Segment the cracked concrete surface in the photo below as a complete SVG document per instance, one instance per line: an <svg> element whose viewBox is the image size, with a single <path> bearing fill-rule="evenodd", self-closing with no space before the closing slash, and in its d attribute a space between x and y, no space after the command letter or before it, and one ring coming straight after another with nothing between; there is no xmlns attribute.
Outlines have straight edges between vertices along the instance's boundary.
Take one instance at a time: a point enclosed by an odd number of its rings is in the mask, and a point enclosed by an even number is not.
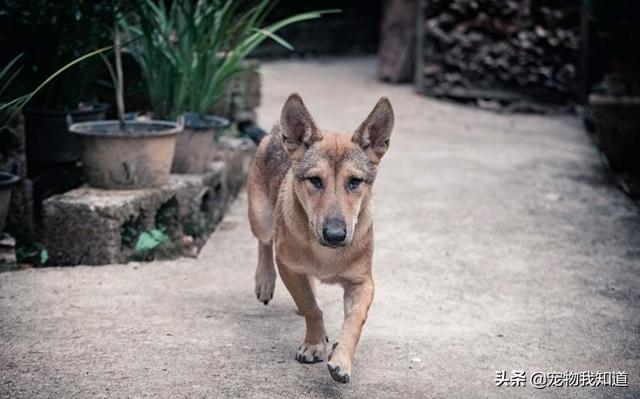
<svg viewBox="0 0 640 399"><path fill-rule="evenodd" d="M488 398L492 397L633 398L640 397L640 213L637 206L618 190L603 171L598 154L575 116L503 115L421 97L408 86L390 86L374 80L375 60L369 58L281 61L264 65L263 105L259 112L262 126L271 127L287 94L298 90L322 128L353 131L382 95L390 97L397 114L396 129L376 183L376 252L374 258L376 293L349 385L333 383L324 364L300 365L293 358L303 336L303 322L280 281L273 302L265 307L254 298L253 275L258 249L247 224L246 195L242 194L197 259L95 267L53 268L0 273L0 397L303 397L401 397ZM572 388L494 387L495 370L554 371L628 371L629 388ZM341 292L337 287L320 286L319 294L330 338L338 336L342 313Z"/></svg>

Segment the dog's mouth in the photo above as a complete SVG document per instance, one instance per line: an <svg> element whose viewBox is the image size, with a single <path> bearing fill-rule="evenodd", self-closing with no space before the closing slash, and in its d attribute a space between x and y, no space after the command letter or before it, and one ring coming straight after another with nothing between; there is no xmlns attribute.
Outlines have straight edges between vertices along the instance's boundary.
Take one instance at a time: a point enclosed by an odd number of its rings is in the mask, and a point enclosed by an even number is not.
<svg viewBox="0 0 640 399"><path fill-rule="evenodd" d="M345 247L350 243L346 240L342 241L343 242L338 242L334 243L328 242L322 239L319 239L318 241L320 245L329 248L336 249Z"/></svg>

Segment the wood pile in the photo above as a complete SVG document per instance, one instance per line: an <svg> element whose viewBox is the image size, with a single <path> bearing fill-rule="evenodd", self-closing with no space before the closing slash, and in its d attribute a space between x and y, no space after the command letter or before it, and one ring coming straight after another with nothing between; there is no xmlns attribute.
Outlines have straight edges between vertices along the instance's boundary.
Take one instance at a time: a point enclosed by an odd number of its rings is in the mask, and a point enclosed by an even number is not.
<svg viewBox="0 0 640 399"><path fill-rule="evenodd" d="M580 1L528 0L425 0L423 4L422 43L417 76L418 89L426 94L468 98L482 98L504 100L527 98L555 102L576 98L580 34Z"/></svg>

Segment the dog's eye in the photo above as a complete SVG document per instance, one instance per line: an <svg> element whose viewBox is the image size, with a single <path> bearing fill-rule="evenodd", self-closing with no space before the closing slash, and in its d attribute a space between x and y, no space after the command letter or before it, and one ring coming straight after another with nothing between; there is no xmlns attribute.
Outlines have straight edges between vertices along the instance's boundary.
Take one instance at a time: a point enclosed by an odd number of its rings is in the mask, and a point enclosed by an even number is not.
<svg viewBox="0 0 640 399"><path fill-rule="evenodd" d="M323 188L323 184L321 179L318 177L309 177L307 180L317 189L321 189Z"/></svg>
<svg viewBox="0 0 640 399"><path fill-rule="evenodd" d="M349 180L348 185L350 190L354 190L361 184L363 180L358 178L353 178Z"/></svg>

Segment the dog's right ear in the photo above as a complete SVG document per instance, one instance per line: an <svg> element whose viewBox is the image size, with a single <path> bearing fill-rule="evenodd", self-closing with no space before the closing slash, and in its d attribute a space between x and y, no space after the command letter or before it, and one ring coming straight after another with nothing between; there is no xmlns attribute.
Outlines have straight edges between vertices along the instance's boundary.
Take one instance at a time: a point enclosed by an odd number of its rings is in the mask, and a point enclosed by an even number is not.
<svg viewBox="0 0 640 399"><path fill-rule="evenodd" d="M292 159L299 159L306 151L308 147L316 141L322 139L322 135L303 102L301 98L297 93L293 93L288 98L283 107L280 119L281 135L281 139L284 147Z"/></svg>

